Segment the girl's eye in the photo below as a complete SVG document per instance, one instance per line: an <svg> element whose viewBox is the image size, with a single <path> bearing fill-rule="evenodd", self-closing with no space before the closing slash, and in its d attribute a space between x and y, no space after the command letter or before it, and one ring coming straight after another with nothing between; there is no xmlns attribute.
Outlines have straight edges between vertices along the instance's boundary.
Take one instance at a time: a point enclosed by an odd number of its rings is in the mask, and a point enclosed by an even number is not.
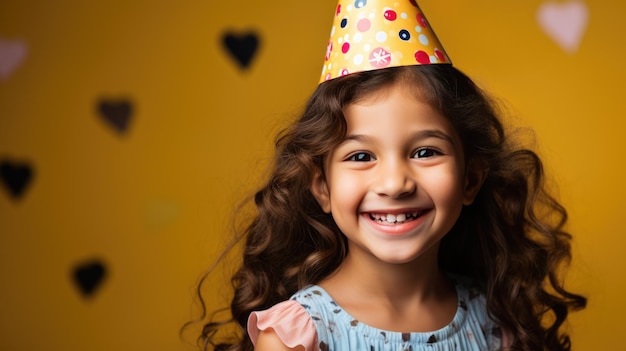
<svg viewBox="0 0 626 351"><path fill-rule="evenodd" d="M413 156L415 158L427 158L437 156L437 155L441 155L441 152L433 148L421 148L416 151Z"/></svg>
<svg viewBox="0 0 626 351"><path fill-rule="evenodd" d="M358 152L353 154L346 160L360 162L369 162L373 160L374 158L373 156L365 152Z"/></svg>

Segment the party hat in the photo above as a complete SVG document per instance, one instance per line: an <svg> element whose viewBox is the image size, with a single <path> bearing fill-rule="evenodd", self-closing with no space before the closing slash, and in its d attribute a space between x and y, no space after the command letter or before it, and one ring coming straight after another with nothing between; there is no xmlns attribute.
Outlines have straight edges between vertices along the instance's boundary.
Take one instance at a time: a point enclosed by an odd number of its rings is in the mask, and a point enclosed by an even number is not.
<svg viewBox="0 0 626 351"><path fill-rule="evenodd" d="M450 60L415 0L339 0L334 18L324 64L321 76L320 83L332 79L352 73L384 68L401 66L431 64L451 64Z"/></svg>

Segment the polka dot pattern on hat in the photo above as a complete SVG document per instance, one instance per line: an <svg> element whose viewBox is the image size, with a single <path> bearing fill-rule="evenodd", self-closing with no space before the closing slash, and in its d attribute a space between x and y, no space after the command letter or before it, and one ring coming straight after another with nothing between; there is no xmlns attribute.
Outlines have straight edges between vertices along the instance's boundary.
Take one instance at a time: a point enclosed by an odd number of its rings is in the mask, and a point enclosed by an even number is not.
<svg viewBox="0 0 626 351"><path fill-rule="evenodd" d="M321 82L356 72L400 66L430 64L450 64L451 62L424 15L414 0L397 0L393 1L375 0L340 0L336 8L333 24L320 80Z"/></svg>

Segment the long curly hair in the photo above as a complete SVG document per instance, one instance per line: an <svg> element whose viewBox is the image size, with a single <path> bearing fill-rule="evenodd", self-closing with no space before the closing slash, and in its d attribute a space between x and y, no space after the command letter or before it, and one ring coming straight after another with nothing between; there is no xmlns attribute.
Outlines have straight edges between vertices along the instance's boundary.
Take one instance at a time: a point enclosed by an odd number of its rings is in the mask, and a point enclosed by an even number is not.
<svg viewBox="0 0 626 351"><path fill-rule="evenodd" d="M330 215L323 212L310 191L314 173L323 171L324 160L345 137L346 123L342 112L345 107L371 93L400 81L411 84L421 98L452 122L462 142L466 164L479 164L487 170L487 176L473 204L465 207L454 227L442 240L439 256L441 269L450 273L468 276L485 291L489 316L505 330L511 342L510 350L571 350L570 337L561 330L569 311L585 308L586 299L565 289L562 274L571 258L570 247L571 235L563 229L567 219L566 210L549 192L545 184L542 162L535 152L517 145L507 134L491 99L464 74L450 65L420 65L356 73L320 84L308 102L301 117L277 137L275 159L269 177L253 198L257 211L245 229L235 236L243 242L243 261L232 278L234 293L230 307L231 319L225 321L205 320L200 338L203 350L253 350L246 331L247 320L252 311L266 309L288 298L299 289L318 282L331 274L341 263L347 252L347 242ZM236 341L217 340L216 332L230 322L240 330ZM202 303L201 289L204 279L199 283L198 292ZM203 316L208 312L202 302Z"/></svg>

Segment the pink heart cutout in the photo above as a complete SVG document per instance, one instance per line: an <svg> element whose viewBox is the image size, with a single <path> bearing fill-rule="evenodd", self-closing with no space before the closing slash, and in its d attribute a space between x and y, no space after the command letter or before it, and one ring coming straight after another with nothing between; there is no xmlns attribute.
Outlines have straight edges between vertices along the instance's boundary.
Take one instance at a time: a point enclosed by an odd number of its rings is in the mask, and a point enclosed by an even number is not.
<svg viewBox="0 0 626 351"><path fill-rule="evenodd" d="M589 17L589 13L587 5L582 0L572 0L564 2L547 2L541 5L537 12L537 20L541 29L566 52L572 54L577 51L587 26Z"/></svg>
<svg viewBox="0 0 626 351"><path fill-rule="evenodd" d="M0 81L3 81L9 78L14 71L18 68L25 59L28 52L28 48L25 42L17 40L11 41L0 38Z"/></svg>

